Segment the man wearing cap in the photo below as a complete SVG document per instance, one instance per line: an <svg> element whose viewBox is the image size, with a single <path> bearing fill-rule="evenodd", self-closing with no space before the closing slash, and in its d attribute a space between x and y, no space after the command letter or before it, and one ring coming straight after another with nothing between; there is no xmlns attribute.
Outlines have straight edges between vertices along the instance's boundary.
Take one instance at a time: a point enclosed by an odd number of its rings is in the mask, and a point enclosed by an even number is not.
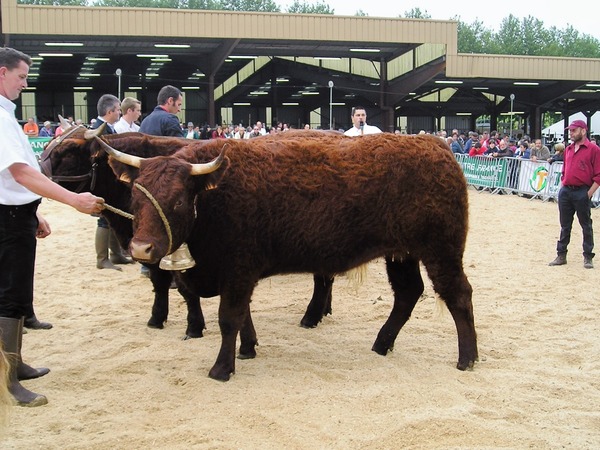
<svg viewBox="0 0 600 450"><path fill-rule="evenodd" d="M565 149L563 170L561 178L562 186L558 194L559 217L561 229L559 239L557 243L557 257L548 265L552 266L563 265L567 263L567 248L570 241L572 226L574 217L576 213L583 232L583 245L584 267L588 269L593 269L594 245L591 212L591 198L600 185L600 148L587 138L587 123L582 120L575 120L567 127L572 143Z"/></svg>
<svg viewBox="0 0 600 450"><path fill-rule="evenodd" d="M187 127L186 136L184 136L188 139L200 139L200 137L199 132L195 130L193 122L188 122Z"/></svg>
<svg viewBox="0 0 600 450"><path fill-rule="evenodd" d="M43 125L44 125L42 129L39 132L39 137L53 137L54 135L52 128L52 125L50 121L45 121Z"/></svg>

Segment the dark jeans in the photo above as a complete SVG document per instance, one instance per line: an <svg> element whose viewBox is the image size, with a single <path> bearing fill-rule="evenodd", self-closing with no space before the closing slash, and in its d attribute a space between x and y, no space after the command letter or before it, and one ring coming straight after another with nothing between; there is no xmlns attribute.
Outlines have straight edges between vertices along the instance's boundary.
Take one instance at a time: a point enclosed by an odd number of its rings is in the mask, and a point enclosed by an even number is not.
<svg viewBox="0 0 600 450"><path fill-rule="evenodd" d="M36 247L36 233L38 225L36 214L39 201L25 205L15 206L0 205L0 317L18 318L31 315L33 308L33 287Z"/></svg>
<svg viewBox="0 0 600 450"><path fill-rule="evenodd" d="M572 225L576 213L583 232L583 253L584 257L594 258L593 250L594 244L591 213L591 202L588 196L588 186L574 187L562 186L559 192L558 201L560 222L561 228L560 237L557 243L557 254L566 254L568 246L570 242Z"/></svg>

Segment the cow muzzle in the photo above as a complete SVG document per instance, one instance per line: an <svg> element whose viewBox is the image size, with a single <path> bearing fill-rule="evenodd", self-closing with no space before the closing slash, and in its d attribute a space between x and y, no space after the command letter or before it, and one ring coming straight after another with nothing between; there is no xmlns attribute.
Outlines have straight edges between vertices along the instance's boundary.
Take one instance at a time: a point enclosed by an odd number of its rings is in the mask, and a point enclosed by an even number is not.
<svg viewBox="0 0 600 450"><path fill-rule="evenodd" d="M140 242L132 239L129 246L129 250L132 257L137 261L144 263L148 263L152 264L158 262L159 258L160 258L157 254L155 246L151 243L145 242Z"/></svg>

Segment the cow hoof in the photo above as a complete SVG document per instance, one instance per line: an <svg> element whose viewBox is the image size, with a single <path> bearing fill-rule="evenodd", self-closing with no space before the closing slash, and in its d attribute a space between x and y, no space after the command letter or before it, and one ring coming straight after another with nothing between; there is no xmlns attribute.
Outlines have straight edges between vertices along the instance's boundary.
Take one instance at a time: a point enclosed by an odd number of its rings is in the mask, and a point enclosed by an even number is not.
<svg viewBox="0 0 600 450"><path fill-rule="evenodd" d="M226 371L221 371L214 367L209 371L209 377L215 380L224 382L229 380L232 372Z"/></svg>
<svg viewBox="0 0 600 450"><path fill-rule="evenodd" d="M182 340L186 340L202 338L203 336L201 333L199 336L192 334L187 334L183 336Z"/></svg>
<svg viewBox="0 0 600 450"><path fill-rule="evenodd" d="M150 328L159 329L163 329L164 327L163 323L162 322L158 323L154 323L153 321L149 321L147 324L148 327Z"/></svg>
<svg viewBox="0 0 600 450"><path fill-rule="evenodd" d="M248 352L244 353L240 352L238 355L238 359L244 360L247 359L254 359L256 356L256 352L254 351L252 352Z"/></svg>
<svg viewBox="0 0 600 450"><path fill-rule="evenodd" d="M315 328L317 327L320 320L318 320L316 321L305 318L303 318L300 323L300 326L306 329L310 329Z"/></svg>
<svg viewBox="0 0 600 450"><path fill-rule="evenodd" d="M457 364L457 369L462 371L469 370L473 370L474 366L474 361L472 360L467 362L461 362L460 360Z"/></svg>
<svg viewBox="0 0 600 450"><path fill-rule="evenodd" d="M388 346L386 345L379 344L378 342L375 342L371 350L375 352L380 355L385 356L387 355L388 351L393 351L393 345Z"/></svg>
<svg viewBox="0 0 600 450"><path fill-rule="evenodd" d="M184 340L191 339L202 338L203 336L203 332L201 331L197 332L197 331L186 330L186 334L184 338Z"/></svg>

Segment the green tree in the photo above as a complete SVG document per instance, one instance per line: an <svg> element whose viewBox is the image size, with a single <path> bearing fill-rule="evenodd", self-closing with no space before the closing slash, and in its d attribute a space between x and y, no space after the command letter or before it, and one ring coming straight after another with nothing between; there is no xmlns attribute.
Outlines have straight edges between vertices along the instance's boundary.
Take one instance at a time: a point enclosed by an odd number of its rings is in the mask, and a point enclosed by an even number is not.
<svg viewBox="0 0 600 450"><path fill-rule="evenodd" d="M221 8L217 9L236 11L261 12L281 12L280 7L272 0L220 0Z"/></svg>
<svg viewBox="0 0 600 450"><path fill-rule="evenodd" d="M587 34L581 34L570 25L565 29L556 29L554 26L550 31L554 38L548 45L548 51L552 51L551 55L562 56L566 56L590 58L600 58L600 41Z"/></svg>
<svg viewBox="0 0 600 450"><path fill-rule="evenodd" d="M124 7L133 8L137 7L158 8L190 9L201 10L217 10L240 11L263 12L280 12L280 7L272 0L89 0L94 6L113 7ZM76 0L53 0L56 1L78 1ZM36 0L23 0L26 1L38 1Z"/></svg>
<svg viewBox="0 0 600 450"><path fill-rule="evenodd" d="M330 8L328 4L326 4L321 1L311 4L306 2L302 2L298 0L294 0L294 2L287 8L286 12L289 13L317 14L334 14L334 10Z"/></svg>
<svg viewBox="0 0 600 450"><path fill-rule="evenodd" d="M57 6L87 6L87 0L19 0L19 4L34 5Z"/></svg>
<svg viewBox="0 0 600 450"><path fill-rule="evenodd" d="M425 10L421 11L421 9L417 7L405 12L404 14L404 18L415 19L431 19L431 15ZM402 15L399 16L402 17Z"/></svg>
<svg viewBox="0 0 600 450"><path fill-rule="evenodd" d="M458 23L458 51L462 53L479 53L519 55L571 57L600 58L600 41L588 35L582 35L570 25L563 29L553 27L549 29L545 28L543 22L531 16L521 19L511 15L503 19L497 31L485 28L484 23L475 20L472 24L466 24L458 18L454 18Z"/></svg>
<svg viewBox="0 0 600 450"><path fill-rule="evenodd" d="M498 30L488 29L481 21L477 20L470 24L464 23L458 16L451 19L458 21L458 51L462 53L478 53L524 55L595 58L600 58L600 40L588 35L579 33L573 26L569 25L562 29L554 27L547 29L541 21L531 16L520 19L511 14L503 19ZM281 12L281 7L272 0L17 0L22 5L89 6L167 8L205 10L220 10L262 12ZM286 13L336 14L334 10L323 0L319 0L315 3L309 3L303 0L294 0L294 3L287 7ZM403 17L411 19L431 19L430 14L425 10L416 7L405 12ZM356 16L368 16L363 10L357 10Z"/></svg>
<svg viewBox="0 0 600 450"><path fill-rule="evenodd" d="M482 22L477 20L469 25L459 20L457 29L458 51L462 53L486 53L486 48L490 38L490 32L487 30Z"/></svg>
<svg viewBox="0 0 600 450"><path fill-rule="evenodd" d="M117 7L134 8L138 7L153 8L167 8L178 9L182 7L181 0L91 0L94 6L105 7Z"/></svg>

